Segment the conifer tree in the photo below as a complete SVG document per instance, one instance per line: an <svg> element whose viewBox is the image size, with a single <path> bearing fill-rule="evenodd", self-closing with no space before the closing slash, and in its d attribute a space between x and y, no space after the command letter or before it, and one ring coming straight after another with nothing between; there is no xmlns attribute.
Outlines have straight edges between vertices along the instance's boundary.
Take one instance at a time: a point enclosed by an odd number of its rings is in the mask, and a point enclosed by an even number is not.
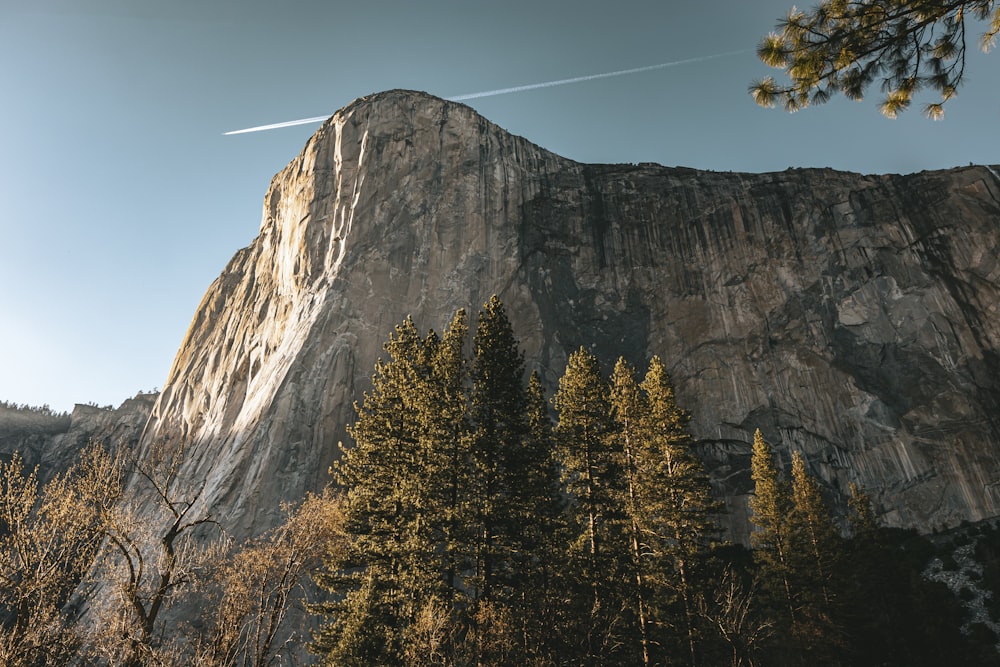
<svg viewBox="0 0 1000 667"><path fill-rule="evenodd" d="M468 331L467 315L462 308L456 313L437 346L424 345L430 353L431 374L423 389L423 400L419 400L422 436L419 451L423 454L422 494L425 509L424 518L431 532L431 541L444 551L445 589L441 596L446 605L452 603L455 593L461 586L461 577L473 555L470 514L471 510L469 461L471 441L468 413L468 364L464 352Z"/></svg>
<svg viewBox="0 0 1000 667"><path fill-rule="evenodd" d="M564 514L564 501L554 453L553 426L549 417L548 403L538 373L532 371L527 385L527 407L528 432L524 445L524 459L535 463L526 467L523 490L524 508L533 515L533 520L526 522L521 534L523 555L517 566L521 573L520 606L523 652L528 663L551 664L564 654L567 643L559 640L569 626L564 593L569 589L566 556L567 531Z"/></svg>
<svg viewBox="0 0 1000 667"><path fill-rule="evenodd" d="M449 552L442 548L440 526L432 525L439 515L430 511L428 467L428 416L434 412L428 404L433 362L441 343L433 333L421 340L411 319L405 319L385 345L388 360L377 360L371 389L357 407L358 419L350 429L356 446L344 450L334 469L338 484L346 489L344 510L345 530L354 538L345 558L326 562L324 571L316 577L318 584L335 595L334 601L314 606L314 611L328 619L316 634L312 650L325 656L327 664L360 665L399 664L402 654L402 638L404 630L429 596L444 595Z"/></svg>
<svg viewBox="0 0 1000 667"><path fill-rule="evenodd" d="M533 374L529 390L524 387L524 359L501 301L494 295L480 311L473 349L470 413L472 423L471 484L474 511L468 520L474 525L474 557L468 585L477 607L475 629L477 661L481 664L501 664L501 652L507 661L522 662L539 650L538 626L528 628L526 621L546 622L535 607L544 602L546 580L538 568L551 564L551 533L558 510L558 479L551 453L551 428L539 379ZM498 624L498 618L521 618L521 624Z"/></svg>
<svg viewBox="0 0 1000 667"><path fill-rule="evenodd" d="M993 0L867 0L863 2L848 2L844 0L823 0L807 12L794 7L773 32L763 39L757 49L758 56L767 65L785 70L791 80L781 85L771 77L752 83L750 90L757 104L770 107L779 103L790 112L823 102L838 92L859 101L870 86L878 85L886 95L878 107L885 116L893 119L910 105L914 94L923 89L935 90L941 98L924 106L927 117L938 119L943 116L943 104L954 96L964 77L966 59L967 25L980 22L984 30L978 41L984 52L990 50L1000 32L1000 6Z"/></svg>
<svg viewBox="0 0 1000 667"><path fill-rule="evenodd" d="M791 491L787 483L780 478L775 465L771 448L757 428L754 435L751 463L751 476L755 486L754 493L749 502L751 513L750 521L758 528L751 535L751 544L756 548L755 557L760 563L765 585L772 589L772 593L781 597L791 623L795 621L795 606L791 576L788 517L792 508Z"/></svg>
<svg viewBox="0 0 1000 667"><path fill-rule="evenodd" d="M718 510L702 463L693 452L691 438L687 431L690 416L677 405L673 388L666 370L659 357L653 356L641 386L647 408L641 413L637 476L641 512L640 524L665 584L680 599L689 664L697 664L696 637L696 601L698 592L694 576L695 564L707 545L708 538L717 530L715 521Z"/></svg>
<svg viewBox="0 0 1000 667"><path fill-rule="evenodd" d="M526 393L526 408L528 431L524 444L523 458L532 463L525 466L525 485L522 492L527 500L525 504L526 511L539 518L539 525L531 527L528 534L538 530L538 535L533 539L538 542L551 542L553 534L557 532L561 525L560 517L564 508L558 470L554 454L553 426L549 416L548 405L538 372L533 371L529 377Z"/></svg>
<svg viewBox="0 0 1000 667"><path fill-rule="evenodd" d="M519 548L519 528L525 520L531 520L530 510L521 503L525 499L517 497L530 462L523 460L523 446L528 433L527 398L523 381L524 361L501 303L495 294L480 313L473 349L471 414L474 424L472 457L474 481L476 536L473 589L478 598L488 599L494 594L502 596L514 583L513 559Z"/></svg>
<svg viewBox="0 0 1000 667"><path fill-rule="evenodd" d="M589 664L599 664L607 659L621 642L617 628L621 623L620 585L624 540L622 536L625 509L620 456L614 451L612 438L614 430L607 384L602 377L597 357L581 348L570 356L554 400L558 418L555 434L557 454L563 471L564 485L569 496L568 521L576 536L570 548L571 557L577 559L581 566L580 580L589 591L589 603L579 599L585 627L584 661Z"/></svg>
<svg viewBox="0 0 1000 667"><path fill-rule="evenodd" d="M813 476L808 473L803 455L797 451L792 454L791 481L793 507L789 516L788 549L794 585L797 595L796 624L792 631L803 647L802 655L814 661L828 662L834 659L840 642L835 594L840 587L836 579L842 546L828 509L823 501L818 484Z"/></svg>
<svg viewBox="0 0 1000 667"><path fill-rule="evenodd" d="M540 384L534 377L530 395L525 391L523 357L499 299L493 298L480 313L471 363L466 353L468 326L465 311L459 310L440 338L433 330L421 339L409 317L386 344L387 361L380 360L351 430L356 442L335 466L338 482L346 488L345 529L356 538L347 557L327 563L318 583L341 599L313 608L329 618L312 647L332 664L429 664L412 642L428 646L447 664L464 661L482 665L519 661L540 648L540 622L529 630L512 619L529 616L537 604L527 587L544 580L540 565L552 554L551 533L559 508L557 476L551 452L551 434Z"/></svg>
<svg viewBox="0 0 1000 667"><path fill-rule="evenodd" d="M616 423L618 444L624 455L624 474L627 487L626 510L628 517L628 540L631 559L631 568L634 573L634 597L643 665L651 664L649 604L649 576L651 549L643 532L643 525L648 521L647 508L640 495L639 484L640 466L648 462L640 453L640 449L647 449L641 441L646 434L642 430L649 405L640 392L636 381L634 368L620 356L612 372L610 398L613 415Z"/></svg>
<svg viewBox="0 0 1000 667"><path fill-rule="evenodd" d="M813 593L828 608L832 601L831 580L834 573L839 550L839 538L828 509L823 500L816 479L808 473L802 453L797 451L792 455L791 478L793 506L790 529L791 549L799 561L797 565L797 577L804 592Z"/></svg>
<svg viewBox="0 0 1000 667"><path fill-rule="evenodd" d="M852 536L873 540L878 529L878 524L870 498L864 490L853 482L850 482L848 504L850 510L849 519L851 527Z"/></svg>
<svg viewBox="0 0 1000 667"><path fill-rule="evenodd" d="M558 421L555 432L558 451L563 466L567 489L577 499L585 533L586 551L593 560L600 556L608 522L618 510L614 486L620 477L620 465L609 441L614 429L610 416L608 389L602 378L598 358L581 348L569 356L565 374L560 380L559 389L554 398L554 404L558 413Z"/></svg>

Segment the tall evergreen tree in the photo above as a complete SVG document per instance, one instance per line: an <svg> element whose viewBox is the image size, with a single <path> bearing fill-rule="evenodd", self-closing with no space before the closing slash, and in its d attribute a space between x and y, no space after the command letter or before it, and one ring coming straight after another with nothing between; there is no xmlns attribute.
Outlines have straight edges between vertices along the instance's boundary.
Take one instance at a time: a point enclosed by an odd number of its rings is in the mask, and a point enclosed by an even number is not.
<svg viewBox="0 0 1000 667"><path fill-rule="evenodd" d="M552 534L560 508L558 477L551 453L551 427L537 376L525 391L523 357L499 299L493 298L480 312L471 361L466 353L468 326L465 312L460 309L440 338L433 330L421 339L409 317L386 344L387 361L380 360L351 431L356 441L335 466L337 481L346 487L345 526L355 539L347 557L328 563L317 581L336 596L334 601L314 608L329 620L317 634L314 648L333 664L428 664L420 645L448 664L467 662L482 665L522 662L541 653L543 618L532 585L550 586L545 568L551 566ZM515 620L533 615L537 622L531 629Z"/></svg>
<svg viewBox="0 0 1000 667"><path fill-rule="evenodd" d="M473 348L471 413L474 424L472 457L474 481L476 533L475 574L471 583L477 597L488 600L494 595L502 597L514 585L513 558L519 550L519 526L530 516L517 495L525 474L527 461L523 460L524 445L528 432L527 398L523 381L524 362L502 304L495 294L480 312Z"/></svg>
<svg viewBox="0 0 1000 667"><path fill-rule="evenodd" d="M670 379L661 360L655 355L651 360L641 388L648 407L641 416L641 435L638 451L637 482L642 513L640 523L667 589L673 591L680 602L689 663L693 666L698 662L696 647L696 601L698 592L694 574L695 564L706 548L708 540L717 529L716 521L718 506L712 497L710 485L702 463L695 455L687 428L690 418L689 414L678 406Z"/></svg>
<svg viewBox="0 0 1000 667"><path fill-rule="evenodd" d="M421 340L410 317L403 321L385 346L388 359L377 361L371 389L356 408L359 417L350 429L356 446L345 450L334 468L338 483L345 488L345 530L355 538L345 559L327 563L316 581L336 596L333 601L313 608L328 620L315 636L314 651L323 654L328 664L399 664L403 657L403 634L431 598L451 600L455 594L454 582L458 567L455 530L460 479L453 465L463 441L463 412L456 407L461 401L461 320L461 312L442 342L433 331Z"/></svg>
<svg viewBox="0 0 1000 667"><path fill-rule="evenodd" d="M642 443L644 421L648 414L649 403L640 392L633 367L620 356L612 372L610 398L613 415L616 423L618 444L624 456L624 472L627 493L626 502L626 512L628 516L628 532L627 537L631 559L631 568L634 573L634 601L643 664L648 666L651 662L649 603L650 597L649 584L652 553L642 526L648 521L647 508L640 495L640 466L647 462L640 453L646 443Z"/></svg>
<svg viewBox="0 0 1000 667"><path fill-rule="evenodd" d="M529 377L526 393L526 410L528 426L522 457L531 464L524 466L525 480L520 492L524 498L523 504L524 510L539 519L538 524L528 523L528 531L522 531L522 535L531 536L532 543L548 542L549 546L540 547L545 554L551 547L553 536L561 527L561 516L564 506L557 463L555 458L553 426L549 416L548 404L538 373L533 371Z"/></svg>
<svg viewBox="0 0 1000 667"><path fill-rule="evenodd" d="M598 358L582 348L571 355L553 401L559 416L555 432L557 455L563 470L564 485L569 496L568 519L576 537L571 546L571 554L581 565L581 581L588 590L589 603L581 600L584 626L584 661L589 664L607 662L622 642L618 628L621 624L620 585L624 540L621 536L625 515L621 460L613 445L614 425L611 415L608 387L601 374Z"/></svg>
<svg viewBox="0 0 1000 667"><path fill-rule="evenodd" d="M849 517L852 536L873 539L878 529L878 524L870 498L866 492L854 482L850 482L848 504L850 510Z"/></svg>
<svg viewBox="0 0 1000 667"><path fill-rule="evenodd" d="M539 375L532 371L527 385L527 402L528 432L524 445L524 459L535 463L526 467L522 490L523 508L531 514L531 520L526 520L521 535L523 551L517 562L521 578L519 615L521 619L522 643L526 664L554 664L568 653L570 643L563 639L571 630L565 602L565 592L571 588L569 584L571 571L566 565L567 528L563 512L565 503L561 488L559 471L554 454L553 426L549 416L549 409Z"/></svg>
<svg viewBox="0 0 1000 667"><path fill-rule="evenodd" d="M463 588L461 578L474 554L470 520L472 483L469 467L471 438L468 414L469 400L467 385L468 364L464 351L469 332L466 312L461 308L456 313L438 345L426 348L432 352L430 381L423 387L424 398L417 403L424 409L420 419L423 431L420 450L424 457L422 483L427 522L433 532L433 540L444 553L445 589L442 598L446 605L451 604L458 589Z"/></svg>
<svg viewBox="0 0 1000 667"><path fill-rule="evenodd" d="M837 654L841 642L835 598L841 586L836 577L842 549L841 541L828 509L823 501L818 483L808 472L802 454L797 451L792 456L791 474L792 510L789 516L788 551L794 585L797 592L796 626L792 630L803 647L802 655L813 661L832 662Z"/></svg>
<svg viewBox="0 0 1000 667"><path fill-rule="evenodd" d="M474 525L474 562L468 585L477 606L475 632L479 664L500 664L501 647L507 661L523 662L539 650L537 629L522 624L499 624L496 619L509 617L544 622L534 607L543 601L545 581L538 568L551 558L549 533L558 510L558 479L551 453L551 429L539 379L533 374L529 389L524 388L524 358L501 301L494 295L481 309L473 343L472 384L470 411L473 426L471 460L474 513L469 518Z"/></svg>
<svg viewBox="0 0 1000 667"><path fill-rule="evenodd" d="M794 554L799 558L797 577L803 589L813 594L817 603L821 602L828 608L832 601L831 585L840 549L838 534L815 478L808 473L802 453L797 451L792 455L791 477L793 508L791 515L790 537Z"/></svg>
<svg viewBox="0 0 1000 667"><path fill-rule="evenodd" d="M772 595L781 598L790 623L795 622L795 602L793 597L792 574L789 550L789 533L788 518L792 508L791 491L788 484L779 477L771 448L757 428L754 435L751 463L751 476L755 486L754 493L749 502L751 513L750 521L758 528L751 535L751 544L756 550L754 555L761 567L764 583Z"/></svg>

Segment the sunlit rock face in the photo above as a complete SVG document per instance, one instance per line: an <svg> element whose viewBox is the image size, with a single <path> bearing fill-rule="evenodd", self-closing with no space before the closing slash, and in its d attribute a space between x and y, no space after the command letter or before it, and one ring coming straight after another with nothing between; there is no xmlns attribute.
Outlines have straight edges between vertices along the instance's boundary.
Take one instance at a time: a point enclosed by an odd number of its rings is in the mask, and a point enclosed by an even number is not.
<svg viewBox="0 0 1000 667"><path fill-rule="evenodd" d="M553 390L569 353L583 344L611 364L620 354L641 366L658 353L670 369L680 401L693 415L692 429L718 492L727 498L731 536L745 538L750 441L758 426L788 464L790 450L801 450L836 499L853 480L869 490L888 524L926 529L1000 514L1000 260L1000 179L991 168L975 167L905 176L865 176L828 170L797 170L768 174L715 173L653 165L585 165L561 158L490 123L468 107L414 92L392 91L357 100L330 119L270 184L258 238L234 257L200 304L147 428L145 443L166 439L185 442L187 477L205 485L206 505L236 538L258 532L280 519L279 503L327 483L328 473L387 335L409 313L421 329L441 329L459 307L475 310L494 292L504 300L530 363Z"/></svg>

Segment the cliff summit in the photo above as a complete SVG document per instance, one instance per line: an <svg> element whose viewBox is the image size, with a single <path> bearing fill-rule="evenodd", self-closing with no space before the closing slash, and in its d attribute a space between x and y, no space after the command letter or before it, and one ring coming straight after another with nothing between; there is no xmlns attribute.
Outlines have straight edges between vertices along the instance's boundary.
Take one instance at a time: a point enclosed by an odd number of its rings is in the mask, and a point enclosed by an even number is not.
<svg viewBox="0 0 1000 667"><path fill-rule="evenodd" d="M1000 179L994 166L879 177L811 168L764 174L717 173L652 165L587 165L562 158L495 126L467 106L398 89L359 99L332 116L273 180L265 197L259 237L235 255L200 304L142 437L145 444L170 438L186 441L184 476L206 481L205 502L235 536L255 534L279 520L279 502L323 485L384 339L408 313L421 328L440 327L459 306L474 310L495 292L506 303L531 367L552 387L571 351L582 345L609 359L622 355L640 364L653 353L665 359L718 493L727 499L732 537L745 538L749 451L754 429L761 428L787 465L789 450L800 450L834 495L853 481L869 490L888 524L929 529L1000 515L1000 260Z"/></svg>

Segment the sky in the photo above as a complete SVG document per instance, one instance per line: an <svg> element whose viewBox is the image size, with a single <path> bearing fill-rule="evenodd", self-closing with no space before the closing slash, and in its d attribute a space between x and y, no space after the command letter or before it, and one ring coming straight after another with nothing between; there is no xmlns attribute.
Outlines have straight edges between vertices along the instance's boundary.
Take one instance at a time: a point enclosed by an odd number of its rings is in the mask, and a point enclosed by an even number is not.
<svg viewBox="0 0 1000 667"><path fill-rule="evenodd" d="M118 404L137 392L161 387L202 295L237 250L251 242L259 230L262 201L271 176L297 155L319 123L227 137L225 131L333 113L359 96L394 88L416 89L446 98L739 51L743 53L624 75L473 99L466 102L493 122L567 158L594 163L648 162L723 171L768 172L794 167L827 167L865 173L898 173L1000 162L1000 54L970 53L965 83L939 123L924 119L916 108L891 122L877 113L877 90L861 103L840 99L793 114L756 107L746 90L752 80L775 72L758 61L752 49L792 5L792 0L651 0L357 1L321 0L0 0L0 285L0 400L71 410L74 403Z"/></svg>

